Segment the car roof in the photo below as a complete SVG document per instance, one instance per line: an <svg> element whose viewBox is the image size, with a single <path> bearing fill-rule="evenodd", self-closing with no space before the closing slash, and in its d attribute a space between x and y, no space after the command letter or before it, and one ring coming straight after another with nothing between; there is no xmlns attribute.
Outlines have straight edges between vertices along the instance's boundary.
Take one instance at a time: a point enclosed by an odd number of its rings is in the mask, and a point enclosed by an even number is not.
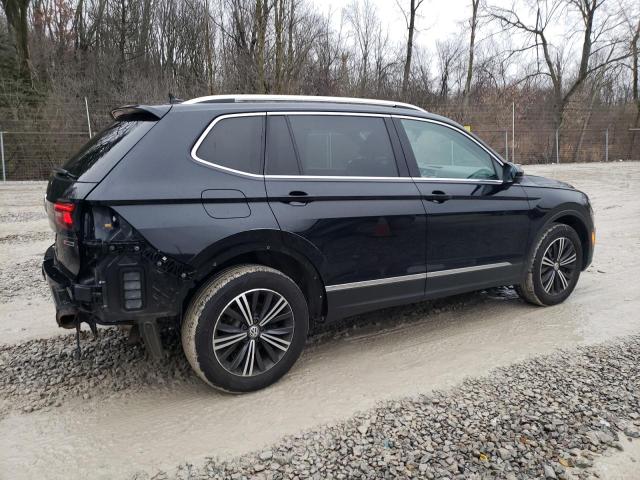
<svg viewBox="0 0 640 480"><path fill-rule="evenodd" d="M400 102L386 100L366 99L343 97L326 97L318 96L314 97L289 95L216 95L214 96L200 97L178 103L159 105L143 105L127 106L114 110L114 112L136 110L152 114L159 119L170 111L181 112L195 111L202 112L210 112L212 118L221 115L240 113L265 112L319 112L368 114L404 116L432 120L464 130L463 126L449 118L429 112L417 106ZM490 146L474 134L467 132L493 153L498 158L502 157Z"/></svg>

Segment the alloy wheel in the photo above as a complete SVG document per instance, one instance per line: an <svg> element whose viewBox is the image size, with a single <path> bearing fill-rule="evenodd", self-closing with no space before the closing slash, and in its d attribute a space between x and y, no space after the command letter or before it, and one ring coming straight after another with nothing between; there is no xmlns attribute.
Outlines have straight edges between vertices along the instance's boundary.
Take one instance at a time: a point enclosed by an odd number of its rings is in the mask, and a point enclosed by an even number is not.
<svg viewBox="0 0 640 480"><path fill-rule="evenodd" d="M568 288L575 271L577 264L577 257L576 250L571 240L566 237L559 237L551 242L545 251L542 259L540 271L540 279L544 290L547 294L554 295L558 295Z"/></svg>
<svg viewBox="0 0 640 480"><path fill-rule="evenodd" d="M294 328L294 315L289 303L281 294L269 289L253 289L240 294L228 303L216 321L213 337L213 348L216 358L222 367L232 374L242 376L254 376L266 372L282 359L288 350L293 338Z"/></svg>

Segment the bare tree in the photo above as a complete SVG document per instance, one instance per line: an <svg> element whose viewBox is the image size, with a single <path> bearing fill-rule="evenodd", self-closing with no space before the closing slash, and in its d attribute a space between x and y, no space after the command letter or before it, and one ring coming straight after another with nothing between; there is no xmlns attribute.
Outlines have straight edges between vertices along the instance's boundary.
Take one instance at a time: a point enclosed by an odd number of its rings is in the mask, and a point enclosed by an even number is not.
<svg viewBox="0 0 640 480"><path fill-rule="evenodd" d="M462 49L460 42L456 38L452 38L445 41L437 42L436 47L440 77L438 83L439 96L441 100L446 100L449 94L451 78L453 74L455 63L459 56Z"/></svg>
<svg viewBox="0 0 640 480"><path fill-rule="evenodd" d="M362 3L356 0L352 0L344 11L345 19L353 30L361 62L360 71L359 94L363 96L367 88L367 83L374 39L374 35L379 25L379 21L375 7L370 0L364 0Z"/></svg>
<svg viewBox="0 0 640 480"><path fill-rule="evenodd" d="M402 83L402 88L401 92L403 97L406 96L411 68L415 27L416 14L421 5L423 4L424 0L410 0L409 10L407 13L398 0L396 0L396 3L400 9L404 17L408 32L407 41L406 52L404 64Z"/></svg>
<svg viewBox="0 0 640 480"><path fill-rule="evenodd" d="M267 31L271 6L269 0L256 0L255 7L255 29L256 45L255 52L256 78L255 89L257 93L267 93L267 85L265 71L265 55Z"/></svg>
<svg viewBox="0 0 640 480"><path fill-rule="evenodd" d="M21 77L29 83L33 83L33 74L29 46L29 36L28 13L30 0L1 0L2 5L13 40L19 72Z"/></svg>
<svg viewBox="0 0 640 480"><path fill-rule="evenodd" d="M551 79L554 102L554 126L557 130L561 127L567 105L574 95L591 75L614 64L627 57L628 53L619 51L620 39L610 35L614 30L615 16L603 14L603 19L597 24L598 15L603 9L604 0L561 0L549 1L537 0L534 8L535 24L528 24L515 9L493 8L490 15L497 20L509 31L519 31L531 40L521 51L535 50L536 54L542 56L541 69L538 73L547 76ZM582 34L582 42L577 71L571 80L566 78L566 60L561 53L563 49L550 43L548 32L553 21L563 17L567 9L572 9L579 13L582 25L581 32L570 32Z"/></svg>
<svg viewBox="0 0 640 480"><path fill-rule="evenodd" d="M465 85L463 92L463 108L466 113L467 107L468 109L473 73L474 57L476 38L476 32L478 25L478 17L480 2L480 0L471 0L471 4L472 12L470 22L470 35L467 70Z"/></svg>

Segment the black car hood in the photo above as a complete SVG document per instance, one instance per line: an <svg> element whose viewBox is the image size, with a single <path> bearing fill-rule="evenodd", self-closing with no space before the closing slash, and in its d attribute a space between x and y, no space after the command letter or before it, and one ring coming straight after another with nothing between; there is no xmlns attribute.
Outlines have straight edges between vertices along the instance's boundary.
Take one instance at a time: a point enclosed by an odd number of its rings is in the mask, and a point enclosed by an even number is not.
<svg viewBox="0 0 640 480"><path fill-rule="evenodd" d="M565 182L540 176L532 175L528 175L523 176L520 182L521 186L533 186L537 187L558 188L575 190L575 187Z"/></svg>

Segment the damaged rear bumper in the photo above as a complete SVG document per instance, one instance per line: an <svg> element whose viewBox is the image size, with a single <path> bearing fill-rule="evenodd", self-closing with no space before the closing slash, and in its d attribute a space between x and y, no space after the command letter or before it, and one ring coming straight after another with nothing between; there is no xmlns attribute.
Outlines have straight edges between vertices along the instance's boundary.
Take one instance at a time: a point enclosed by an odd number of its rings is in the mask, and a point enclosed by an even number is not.
<svg viewBox="0 0 640 480"><path fill-rule="evenodd" d="M74 328L78 322L105 325L130 325L153 319L177 316L180 311L182 298L191 285L190 275L168 268L172 262L164 256L156 261L156 255L150 255L138 246L128 245L115 248L111 245L101 245L96 247L86 246L84 251L87 256L92 254L91 248L100 250L97 260L74 279L56 264L55 251L53 245L46 251L42 266L43 274L50 287L56 308L56 320L59 326L65 328Z"/></svg>
<svg viewBox="0 0 640 480"><path fill-rule="evenodd" d="M55 305L56 311L56 321L59 326L63 328L74 328L78 317L82 313L81 303L88 304L95 304L101 302L104 294L104 288L99 286L91 286L75 284L61 270L55 266L54 253L54 247L50 246L45 254L42 269L43 275L47 282L51 290Z"/></svg>

